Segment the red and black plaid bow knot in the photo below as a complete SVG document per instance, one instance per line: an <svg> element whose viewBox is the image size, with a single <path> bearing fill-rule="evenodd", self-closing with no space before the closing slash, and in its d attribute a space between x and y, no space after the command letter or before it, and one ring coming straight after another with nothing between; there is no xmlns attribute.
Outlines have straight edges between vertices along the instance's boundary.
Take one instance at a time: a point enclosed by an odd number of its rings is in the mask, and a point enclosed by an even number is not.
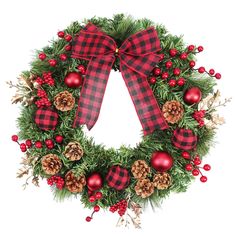
<svg viewBox="0 0 236 236"><path fill-rule="evenodd" d="M156 64L159 60L158 51L160 51L160 42L158 38L156 30L152 27L132 35L124 41L120 48L118 49L116 42L110 37L99 29L94 25L89 23L78 35L73 42L72 57L90 60L86 72L84 83L81 92L78 109L74 123L75 127L84 124L86 124L89 130L94 126L98 118L108 79L113 64L117 55L120 60L120 70L133 102L138 116L143 127L144 135L152 133L155 129L166 129L168 126L163 116L147 80L148 76Z"/></svg>

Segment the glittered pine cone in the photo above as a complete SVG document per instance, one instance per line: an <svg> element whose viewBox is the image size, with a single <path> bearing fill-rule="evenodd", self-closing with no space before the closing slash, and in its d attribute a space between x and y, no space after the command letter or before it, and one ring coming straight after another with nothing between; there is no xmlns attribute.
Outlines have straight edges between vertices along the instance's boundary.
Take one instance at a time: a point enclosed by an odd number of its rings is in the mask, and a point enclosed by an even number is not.
<svg viewBox="0 0 236 236"><path fill-rule="evenodd" d="M65 150L63 154L65 155L65 157L72 161L80 160L83 155L83 150L79 142L74 141L69 143L68 144L65 148Z"/></svg>
<svg viewBox="0 0 236 236"><path fill-rule="evenodd" d="M143 197L141 198L146 198L152 195L154 191L154 184L148 179L139 179L134 189L135 189L135 191L137 195Z"/></svg>
<svg viewBox="0 0 236 236"><path fill-rule="evenodd" d="M65 176L65 186L70 192L74 193L78 193L82 192L83 188L86 184L86 179L84 175L79 175L81 176L76 177L72 171L69 171Z"/></svg>
<svg viewBox="0 0 236 236"><path fill-rule="evenodd" d="M75 103L75 99L72 94L67 91L65 91L58 93L54 98L54 104L57 109L64 112L64 111L68 111L73 109Z"/></svg>
<svg viewBox="0 0 236 236"><path fill-rule="evenodd" d="M46 174L50 175L54 175L58 173L60 170L62 166L62 163L60 159L57 155L53 154L48 154L44 156L43 156L41 160L42 168Z"/></svg>
<svg viewBox="0 0 236 236"><path fill-rule="evenodd" d="M159 173L154 176L153 181L155 187L160 190L167 189L171 184L171 177L168 173L164 172L160 173Z"/></svg>
<svg viewBox="0 0 236 236"><path fill-rule="evenodd" d="M150 168L147 164L146 161L142 160L138 160L134 162L132 166L131 171L134 177L137 179L145 178L150 172Z"/></svg>
<svg viewBox="0 0 236 236"><path fill-rule="evenodd" d="M174 124L178 122L182 119L184 112L184 110L183 106L180 102L175 100L170 100L172 101L168 101L163 105L162 109L163 115L165 119L168 123Z"/></svg>

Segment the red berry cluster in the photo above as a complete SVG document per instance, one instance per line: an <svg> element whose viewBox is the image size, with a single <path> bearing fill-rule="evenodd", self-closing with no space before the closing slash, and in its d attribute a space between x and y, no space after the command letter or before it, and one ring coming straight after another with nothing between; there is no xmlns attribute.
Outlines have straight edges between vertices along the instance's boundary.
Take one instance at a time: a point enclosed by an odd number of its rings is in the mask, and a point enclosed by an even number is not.
<svg viewBox="0 0 236 236"><path fill-rule="evenodd" d="M185 165L185 169L188 171L191 171L193 176L198 176L199 174L201 175L200 180L203 183L207 181L207 177L203 175L200 169L202 169L206 171L209 171L211 168L212 167L208 164L206 164L202 167L199 166L202 162L199 156L200 155L194 155L196 156L192 158L189 152L185 151L183 151L181 155L182 155L182 157L190 161L189 162L189 163Z"/></svg>
<svg viewBox="0 0 236 236"><path fill-rule="evenodd" d="M86 69L84 65L78 65L77 69L78 69L81 74L84 75L86 73Z"/></svg>
<svg viewBox="0 0 236 236"><path fill-rule="evenodd" d="M93 218L93 216L95 212L99 212L100 210L100 206L99 205L95 205L93 209L93 211L91 215L92 216L88 216L84 219L88 222L90 222Z"/></svg>
<svg viewBox="0 0 236 236"><path fill-rule="evenodd" d="M36 101L35 102L35 103L38 108L42 107L46 106L44 107L49 107L51 106L51 102L49 100L47 96L47 94L44 90L40 89L39 90L38 88L37 95L40 99Z"/></svg>
<svg viewBox="0 0 236 236"><path fill-rule="evenodd" d="M128 205L128 204L127 200L124 199L115 204L111 206L109 210L113 213L117 211L118 209L118 214L121 216L123 216L125 213L127 209Z"/></svg>
<svg viewBox="0 0 236 236"><path fill-rule="evenodd" d="M63 178L59 176L51 176L51 177L47 179L47 184L51 186L53 186L55 184L58 189L61 190L62 190L64 186L64 182L65 183Z"/></svg>
<svg viewBox="0 0 236 236"><path fill-rule="evenodd" d="M98 200L102 199L103 196L101 192L96 192L96 193L90 196L89 198L89 202L93 203L94 202Z"/></svg>
<svg viewBox="0 0 236 236"><path fill-rule="evenodd" d="M52 73L50 72L44 72L42 78L38 76L35 81L40 85L47 84L50 86L54 86L55 85L55 81L52 76Z"/></svg>
<svg viewBox="0 0 236 236"><path fill-rule="evenodd" d="M205 110L202 110L198 111L194 111L193 116L193 117L198 123L200 127L203 127L205 124L203 119L205 115L206 111Z"/></svg>

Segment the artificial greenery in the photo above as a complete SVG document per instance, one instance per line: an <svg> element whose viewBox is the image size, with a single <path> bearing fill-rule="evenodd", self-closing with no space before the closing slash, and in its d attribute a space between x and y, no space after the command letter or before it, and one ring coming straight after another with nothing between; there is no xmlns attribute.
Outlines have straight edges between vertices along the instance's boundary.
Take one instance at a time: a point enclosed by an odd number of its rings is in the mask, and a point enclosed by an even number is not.
<svg viewBox="0 0 236 236"><path fill-rule="evenodd" d="M135 194L134 187L137 180L131 177L130 185L123 191L117 191L107 186L106 181L101 191L104 197L99 201L100 207L108 207L130 195L132 200L143 205L150 201L152 205L157 205L172 192L184 192L194 177L183 168L187 162L184 158L181 158L181 151L173 147L171 140L174 128L180 127L192 129L199 138L196 150L192 151L191 154L197 153L202 157L206 155L212 142L214 135L214 131L205 127L200 127L196 121L192 116L193 112L197 109L197 105L190 106L185 104L183 100L183 91L193 86L198 86L202 92L203 98L213 91L215 83L211 77L205 75L201 75L188 66L189 61L195 59L197 51L193 51L185 61L178 58L172 58L173 66L180 68L182 72L181 76L187 80L183 87L177 86L172 88L168 85L167 81L157 78L157 82L151 86L155 96L161 107L167 100L178 100L183 104L185 112L183 119L178 124L170 125L169 129L165 131L155 131L154 133L143 138L141 142L134 148L122 146L118 149L111 148L107 148L103 145L95 144L93 140L86 137L81 128L72 128L72 124L75 116L77 105L70 112L62 112L58 111L59 117L59 123L54 131L42 131L35 125L33 117L37 109L35 104L26 107L22 107L20 116L17 121L19 129L19 137L23 140L30 139L35 141L49 139L58 134L62 135L64 139L63 145L55 144L55 148L48 150L45 146L41 149L32 148L28 151L30 156L39 158L36 163L32 164L34 176L40 176L44 178L49 178L42 169L40 159L43 156L49 153L57 154L63 162L63 166L59 174L63 177L68 170L72 169L76 175L85 174L86 176L95 171L101 173L104 179L110 166L118 164L130 170L135 160L140 159L145 160L150 164L150 157L154 151L163 150L169 152L174 159L174 164L169 173L172 178L172 184L170 188L165 190L156 190L148 199L143 199ZM155 24L147 19L135 20L122 14L114 16L112 19L96 17L86 20L82 23L76 22L72 23L64 32L73 35L78 34L83 27L87 22L91 22L99 27L115 40L118 46L129 36L141 30L151 26L155 27L161 42L162 49L161 51L165 56L164 60L156 65L163 71L166 71L165 62L170 58L169 53L170 48L175 48L180 52L186 51L186 46L181 37L169 34L164 26ZM32 62L30 71L23 72L23 76L27 77L34 76L42 76L43 72L50 71L55 79L55 87L44 85L44 90L48 93L49 100L53 101L53 97L60 92L66 90L72 93L74 97L78 100L80 93L80 89L72 89L67 87L64 83L64 78L68 72L78 71L77 66L80 64L87 66L87 61L70 58L70 52L65 52L64 47L69 43L62 39L51 40L51 44L36 52L36 56ZM68 160L62 155L66 144L74 140L80 142L84 151L84 155L81 160L73 162ZM67 197L78 196L65 189L59 190L53 187L52 188L56 199L62 200ZM43 52L47 55L47 59L57 59L58 63L57 67L52 67L45 61L38 60L38 52ZM81 195L81 200L87 208L94 205L88 201L88 190L86 186ZM64 62L59 59L60 53L67 53L68 59ZM113 70L119 70L119 60L117 60L113 66ZM150 176L154 175L157 172L152 168ZM31 96L36 96L37 92L35 89ZM170 78L174 75L170 74Z"/></svg>

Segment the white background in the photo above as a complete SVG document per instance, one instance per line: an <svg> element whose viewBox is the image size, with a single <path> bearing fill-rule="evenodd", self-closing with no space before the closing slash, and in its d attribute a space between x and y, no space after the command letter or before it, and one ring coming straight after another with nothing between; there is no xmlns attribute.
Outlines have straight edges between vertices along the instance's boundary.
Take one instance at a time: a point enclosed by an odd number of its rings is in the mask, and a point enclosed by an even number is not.
<svg viewBox="0 0 236 236"><path fill-rule="evenodd" d="M57 31L64 28L73 21L91 17L95 15L111 17L115 13L125 13L130 14L137 18L146 17L163 24L174 34L184 34L186 42L205 46L205 52L199 55L198 66L203 65L208 69L212 67L222 73L223 77L219 84L223 96L234 96L235 92L235 12L232 1L185 1L181 0L155 1L148 0L142 1L121 0L55 1L28 1L24 0L18 1L9 0L0 2L0 68L1 124L0 141L1 148L0 163L0 235L36 235L93 235L121 235L142 235L146 234L165 235L223 235L236 235L235 222L236 203L235 176L235 100L226 108L222 112L228 123L220 128L217 137L217 144L211 151L206 162L212 164L212 170L208 175L209 181L205 184L201 184L197 179L188 192L180 194L172 194L155 213L150 209L146 210L142 218L143 230L126 230L114 227L118 216L101 211L90 224L83 220L91 211L83 208L77 199L70 200L60 203L53 201L53 197L46 183L41 183L41 188L30 187L24 192L21 187L21 180L14 178L22 156L17 146L10 141L10 136L16 132L15 122L18 112L17 106L11 106L9 101L14 92L5 85L5 80L15 80L22 70L28 69L28 64L33 54L31 50L45 46L49 39L56 36ZM103 142L110 146L118 146L122 143L134 145L139 139L140 126L120 76L113 73L110 79L100 118L91 135L95 137L97 142Z"/></svg>

